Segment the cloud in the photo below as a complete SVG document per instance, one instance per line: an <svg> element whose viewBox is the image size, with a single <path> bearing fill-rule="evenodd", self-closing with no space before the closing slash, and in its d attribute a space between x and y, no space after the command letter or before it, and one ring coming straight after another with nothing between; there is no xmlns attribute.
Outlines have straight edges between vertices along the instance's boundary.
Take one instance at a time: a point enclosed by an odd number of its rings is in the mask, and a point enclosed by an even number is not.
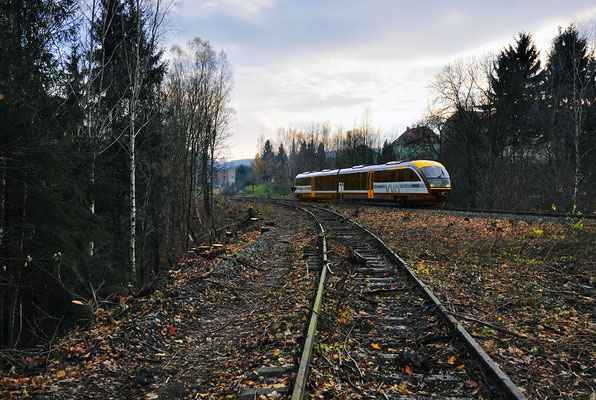
<svg viewBox="0 0 596 400"><path fill-rule="evenodd" d="M416 122L424 113L429 92L428 83L442 67L458 58L477 57L501 51L522 31L531 33L543 55L547 52L557 27L596 18L596 10L592 0L547 0L523 2L508 0L490 3L465 0L450 2L435 0L420 3L383 0L364 2L357 0L209 0L203 1L187 0L178 17L178 26L187 37L197 36L211 40L215 48L226 51L233 68L235 85L232 103L237 112L236 122L232 128L231 153L234 157L254 156L258 134L273 138L279 128L306 128L312 121L323 120L350 128L366 107L372 110L372 122L387 135L393 135ZM177 40L186 41L180 34Z"/></svg>
<svg viewBox="0 0 596 400"><path fill-rule="evenodd" d="M178 14L187 18L205 18L218 16L229 17L235 19L247 21L255 21L261 16L264 11L274 6L277 0L186 0L178 12Z"/></svg>
<svg viewBox="0 0 596 400"><path fill-rule="evenodd" d="M329 121L335 126L351 127L359 119L366 108L371 108L373 115L373 123L382 128L383 134L394 137L397 131L419 118L426 104L425 96L415 95L425 88L427 76L414 60L378 64L363 59L310 57L298 64L281 61L263 66L239 67L235 69L235 91L233 105L237 112L237 129L242 133L231 149L233 154L249 155L255 152L254 139L252 146L246 148L245 132L252 132L273 138L278 128L306 128L312 121ZM437 60L432 60L433 65L437 64Z"/></svg>

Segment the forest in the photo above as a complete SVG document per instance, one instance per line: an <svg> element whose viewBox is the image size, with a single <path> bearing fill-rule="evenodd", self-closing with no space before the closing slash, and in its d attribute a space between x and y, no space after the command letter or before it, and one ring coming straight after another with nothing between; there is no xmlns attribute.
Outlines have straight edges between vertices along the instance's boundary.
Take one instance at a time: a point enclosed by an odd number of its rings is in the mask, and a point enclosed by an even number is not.
<svg viewBox="0 0 596 400"><path fill-rule="evenodd" d="M230 105L232 94L232 68L226 54L201 37L166 49L164 36L171 4L158 0L7 0L0 2L0 173L0 347L26 346L50 339L59 330L90 317L88 303L143 292L161 274L174 266L196 238L216 227L218 214L213 188L216 162L227 141L234 112ZM595 210L596 59L593 45L575 25L570 25L555 36L543 66L530 34L523 33L493 59L458 61L444 67L430 84L432 103L418 124L428 126L441 136L440 154L413 154L417 158L437 158L451 173L454 187L451 205L511 209L554 209L565 212L591 212ZM396 159L389 140L382 145L367 111L353 129L332 131L331 123L313 123L309 129L282 128L274 140L262 140L250 170L244 169L240 184L268 183L273 194L287 194L296 172L386 162Z"/></svg>
<svg viewBox="0 0 596 400"><path fill-rule="evenodd" d="M536 210L577 213L596 211L596 57L587 35L572 23L567 28L561 28L546 53L546 63L541 63L540 52L529 33L521 33L498 54L480 59L459 59L447 65L429 82L430 100L427 112L414 124L429 127L439 136L439 150L423 145L412 145L408 159L433 159L443 163L451 175L453 189L447 206L458 208L482 208L504 210ZM337 128L335 132L329 122L312 123L308 129L280 129L276 138L263 141L253 163L254 179L271 184L273 192L286 193L296 173L333 168L344 168L362 164L383 163L397 159L391 139L381 144L379 129L375 129L368 109L351 129Z"/></svg>
<svg viewBox="0 0 596 400"><path fill-rule="evenodd" d="M0 346L26 346L47 338L58 330L89 316L87 302L140 292L163 271L175 265L194 237L214 224L212 188L214 161L226 134L229 121L232 72L225 53L216 51L209 42L196 38L186 45L173 46L167 60L162 40L170 5L160 1L136 0L106 0L83 2L72 0L12 0L0 2L0 50L0 266ZM200 213L194 205L200 200Z"/></svg>

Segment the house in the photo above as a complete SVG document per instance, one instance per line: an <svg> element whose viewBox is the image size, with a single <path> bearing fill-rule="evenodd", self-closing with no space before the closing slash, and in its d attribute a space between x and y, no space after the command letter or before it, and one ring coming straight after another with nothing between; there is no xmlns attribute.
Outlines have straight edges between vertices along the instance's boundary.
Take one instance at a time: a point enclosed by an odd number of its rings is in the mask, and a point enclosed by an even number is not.
<svg viewBox="0 0 596 400"><path fill-rule="evenodd" d="M224 168L216 170L215 183L216 186L221 187L229 186L235 183L235 168Z"/></svg>
<svg viewBox="0 0 596 400"><path fill-rule="evenodd" d="M433 160L438 158L440 147L440 137L429 128L426 126L419 126L415 127L407 127L406 131L399 136L392 144L395 156L399 159L404 160L425 159L429 159Z"/></svg>

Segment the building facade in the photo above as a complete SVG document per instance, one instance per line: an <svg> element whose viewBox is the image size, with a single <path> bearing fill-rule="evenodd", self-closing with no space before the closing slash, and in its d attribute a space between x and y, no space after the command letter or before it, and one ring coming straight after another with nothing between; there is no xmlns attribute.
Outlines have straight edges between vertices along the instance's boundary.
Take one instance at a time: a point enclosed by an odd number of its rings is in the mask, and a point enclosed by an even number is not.
<svg viewBox="0 0 596 400"><path fill-rule="evenodd" d="M395 156L399 159L402 160L427 159L434 160L438 159L440 148L440 137L434 133L431 129L426 126L420 126L416 127L407 127L406 131L395 140L392 144Z"/></svg>

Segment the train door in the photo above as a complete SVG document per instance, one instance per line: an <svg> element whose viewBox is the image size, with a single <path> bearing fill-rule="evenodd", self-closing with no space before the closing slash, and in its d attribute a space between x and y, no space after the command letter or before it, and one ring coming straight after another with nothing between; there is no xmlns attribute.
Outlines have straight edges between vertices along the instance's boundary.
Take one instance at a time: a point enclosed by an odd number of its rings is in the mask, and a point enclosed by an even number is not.
<svg viewBox="0 0 596 400"><path fill-rule="evenodd" d="M311 197L314 198L315 196L315 177L311 177Z"/></svg>
<svg viewBox="0 0 596 400"><path fill-rule="evenodd" d="M373 199L374 197L374 171L368 171L367 178L367 190L368 196L366 196L370 199Z"/></svg>

